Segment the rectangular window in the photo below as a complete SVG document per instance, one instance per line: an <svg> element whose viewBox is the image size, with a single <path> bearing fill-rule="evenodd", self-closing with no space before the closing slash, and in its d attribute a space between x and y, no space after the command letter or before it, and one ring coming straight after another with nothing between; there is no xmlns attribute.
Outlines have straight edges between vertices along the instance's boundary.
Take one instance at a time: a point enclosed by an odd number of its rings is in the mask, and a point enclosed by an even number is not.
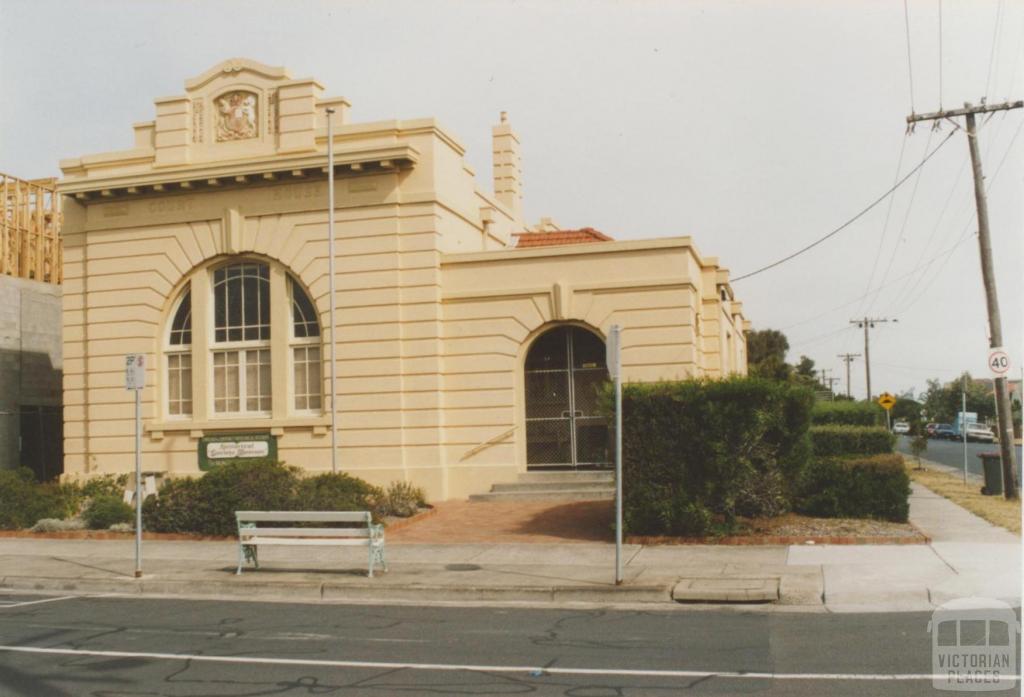
<svg viewBox="0 0 1024 697"><path fill-rule="evenodd" d="M233 351L217 351L213 353L214 385L214 412L219 413L266 413L271 410L272 402L271 349L248 349Z"/></svg>
<svg viewBox="0 0 1024 697"><path fill-rule="evenodd" d="M245 391L246 397L246 410L252 412L265 412L271 410L271 376L270 349L245 350L246 358Z"/></svg>
<svg viewBox="0 0 1024 697"><path fill-rule="evenodd" d="M180 354L169 354L167 358L168 388L168 413L172 416L186 416L192 414L192 367L191 354L184 353Z"/></svg>
<svg viewBox="0 0 1024 697"><path fill-rule="evenodd" d="M294 347L293 352L295 409L302 411L321 410L321 370L320 347L312 345Z"/></svg>

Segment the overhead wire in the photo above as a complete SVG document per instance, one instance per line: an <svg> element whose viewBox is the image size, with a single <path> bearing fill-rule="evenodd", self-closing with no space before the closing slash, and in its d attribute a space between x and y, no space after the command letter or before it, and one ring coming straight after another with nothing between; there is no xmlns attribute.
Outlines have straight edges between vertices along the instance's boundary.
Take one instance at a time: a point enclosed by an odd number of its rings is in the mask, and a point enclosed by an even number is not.
<svg viewBox="0 0 1024 697"><path fill-rule="evenodd" d="M776 267L799 256L826 241L851 225L873 209L894 192L927 163L950 139L956 133L953 131L929 153L925 155L920 163L897 182L855 215L839 226L820 238L791 254L767 265L750 272L731 279L732 283L754 276Z"/></svg>
<svg viewBox="0 0 1024 697"><path fill-rule="evenodd" d="M995 61L1000 34L999 30L1001 25L1003 5L1003 0L998 0L997 4L995 21L994 22L992 43L990 51L990 56L986 80L985 93L986 98L990 96L990 89L992 78L992 72Z"/></svg>
<svg viewBox="0 0 1024 697"><path fill-rule="evenodd" d="M911 48L908 0L904 0L905 29L907 50L908 72L910 95L910 99L911 113L915 113L914 102L914 93Z"/></svg>
<svg viewBox="0 0 1024 697"><path fill-rule="evenodd" d="M884 284L888 277L894 263L900 247L901 242L905 240L907 225L909 221L921 179L923 168L919 167L917 170L917 174L905 212L904 218L898 235L895 241L886 270L882 276L882 284ZM924 150L926 155L935 131L933 128L929 133ZM874 303L874 299L866 306L869 313Z"/></svg>
<svg viewBox="0 0 1024 697"><path fill-rule="evenodd" d="M872 287L880 258L887 236L888 227L895 198L895 196L890 196L888 202L885 218L883 223L881 236L866 286L865 298L867 296L867 291ZM902 141L895 174L894 177L894 183L899 180L900 173L907 142L910 136L906 133Z"/></svg>

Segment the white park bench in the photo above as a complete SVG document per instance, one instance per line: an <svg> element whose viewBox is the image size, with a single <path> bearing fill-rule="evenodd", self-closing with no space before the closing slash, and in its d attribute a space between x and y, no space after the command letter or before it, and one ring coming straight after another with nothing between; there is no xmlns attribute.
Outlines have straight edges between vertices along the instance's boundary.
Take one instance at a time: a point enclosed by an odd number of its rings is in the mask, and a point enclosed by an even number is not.
<svg viewBox="0 0 1024 697"><path fill-rule="evenodd" d="M251 561L259 569L257 547L264 545L368 546L369 565L368 576L373 578L374 566L378 562L386 572L387 566L384 554L384 534L383 525L373 523L370 512L236 511L239 540L239 562L236 574L241 574L245 561ZM299 527L260 525L265 523L274 524L314 523L329 524L347 524L347 527Z"/></svg>

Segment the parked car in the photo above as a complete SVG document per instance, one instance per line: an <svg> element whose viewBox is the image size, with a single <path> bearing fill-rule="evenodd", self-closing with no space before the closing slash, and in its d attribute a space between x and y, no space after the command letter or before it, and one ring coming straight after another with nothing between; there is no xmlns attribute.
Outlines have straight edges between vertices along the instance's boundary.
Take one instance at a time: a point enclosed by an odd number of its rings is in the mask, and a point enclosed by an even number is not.
<svg viewBox="0 0 1024 697"><path fill-rule="evenodd" d="M901 435L908 434L910 431L910 424L905 421L896 421L893 426L893 433Z"/></svg>
<svg viewBox="0 0 1024 697"><path fill-rule="evenodd" d="M938 424L933 422L925 424L925 430L928 437L931 438L935 437L935 431Z"/></svg>
<svg viewBox="0 0 1024 697"><path fill-rule="evenodd" d="M991 443L995 442L995 436L993 432L989 427L977 423L969 424L966 430L966 437L968 441L986 442Z"/></svg>
<svg viewBox="0 0 1024 697"><path fill-rule="evenodd" d="M934 437L939 439L956 440L957 438L957 433L951 424L937 424L935 428L935 433Z"/></svg>

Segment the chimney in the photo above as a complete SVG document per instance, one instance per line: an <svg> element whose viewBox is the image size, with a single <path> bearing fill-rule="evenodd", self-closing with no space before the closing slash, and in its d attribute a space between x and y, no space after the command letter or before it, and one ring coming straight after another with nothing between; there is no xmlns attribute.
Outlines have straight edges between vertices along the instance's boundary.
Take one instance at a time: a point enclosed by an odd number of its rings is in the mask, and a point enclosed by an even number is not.
<svg viewBox="0 0 1024 697"><path fill-rule="evenodd" d="M518 138L508 123L507 112L502 111L499 125L492 127L493 173L494 189L496 197L510 212L517 223L521 223L522 219L520 155Z"/></svg>

